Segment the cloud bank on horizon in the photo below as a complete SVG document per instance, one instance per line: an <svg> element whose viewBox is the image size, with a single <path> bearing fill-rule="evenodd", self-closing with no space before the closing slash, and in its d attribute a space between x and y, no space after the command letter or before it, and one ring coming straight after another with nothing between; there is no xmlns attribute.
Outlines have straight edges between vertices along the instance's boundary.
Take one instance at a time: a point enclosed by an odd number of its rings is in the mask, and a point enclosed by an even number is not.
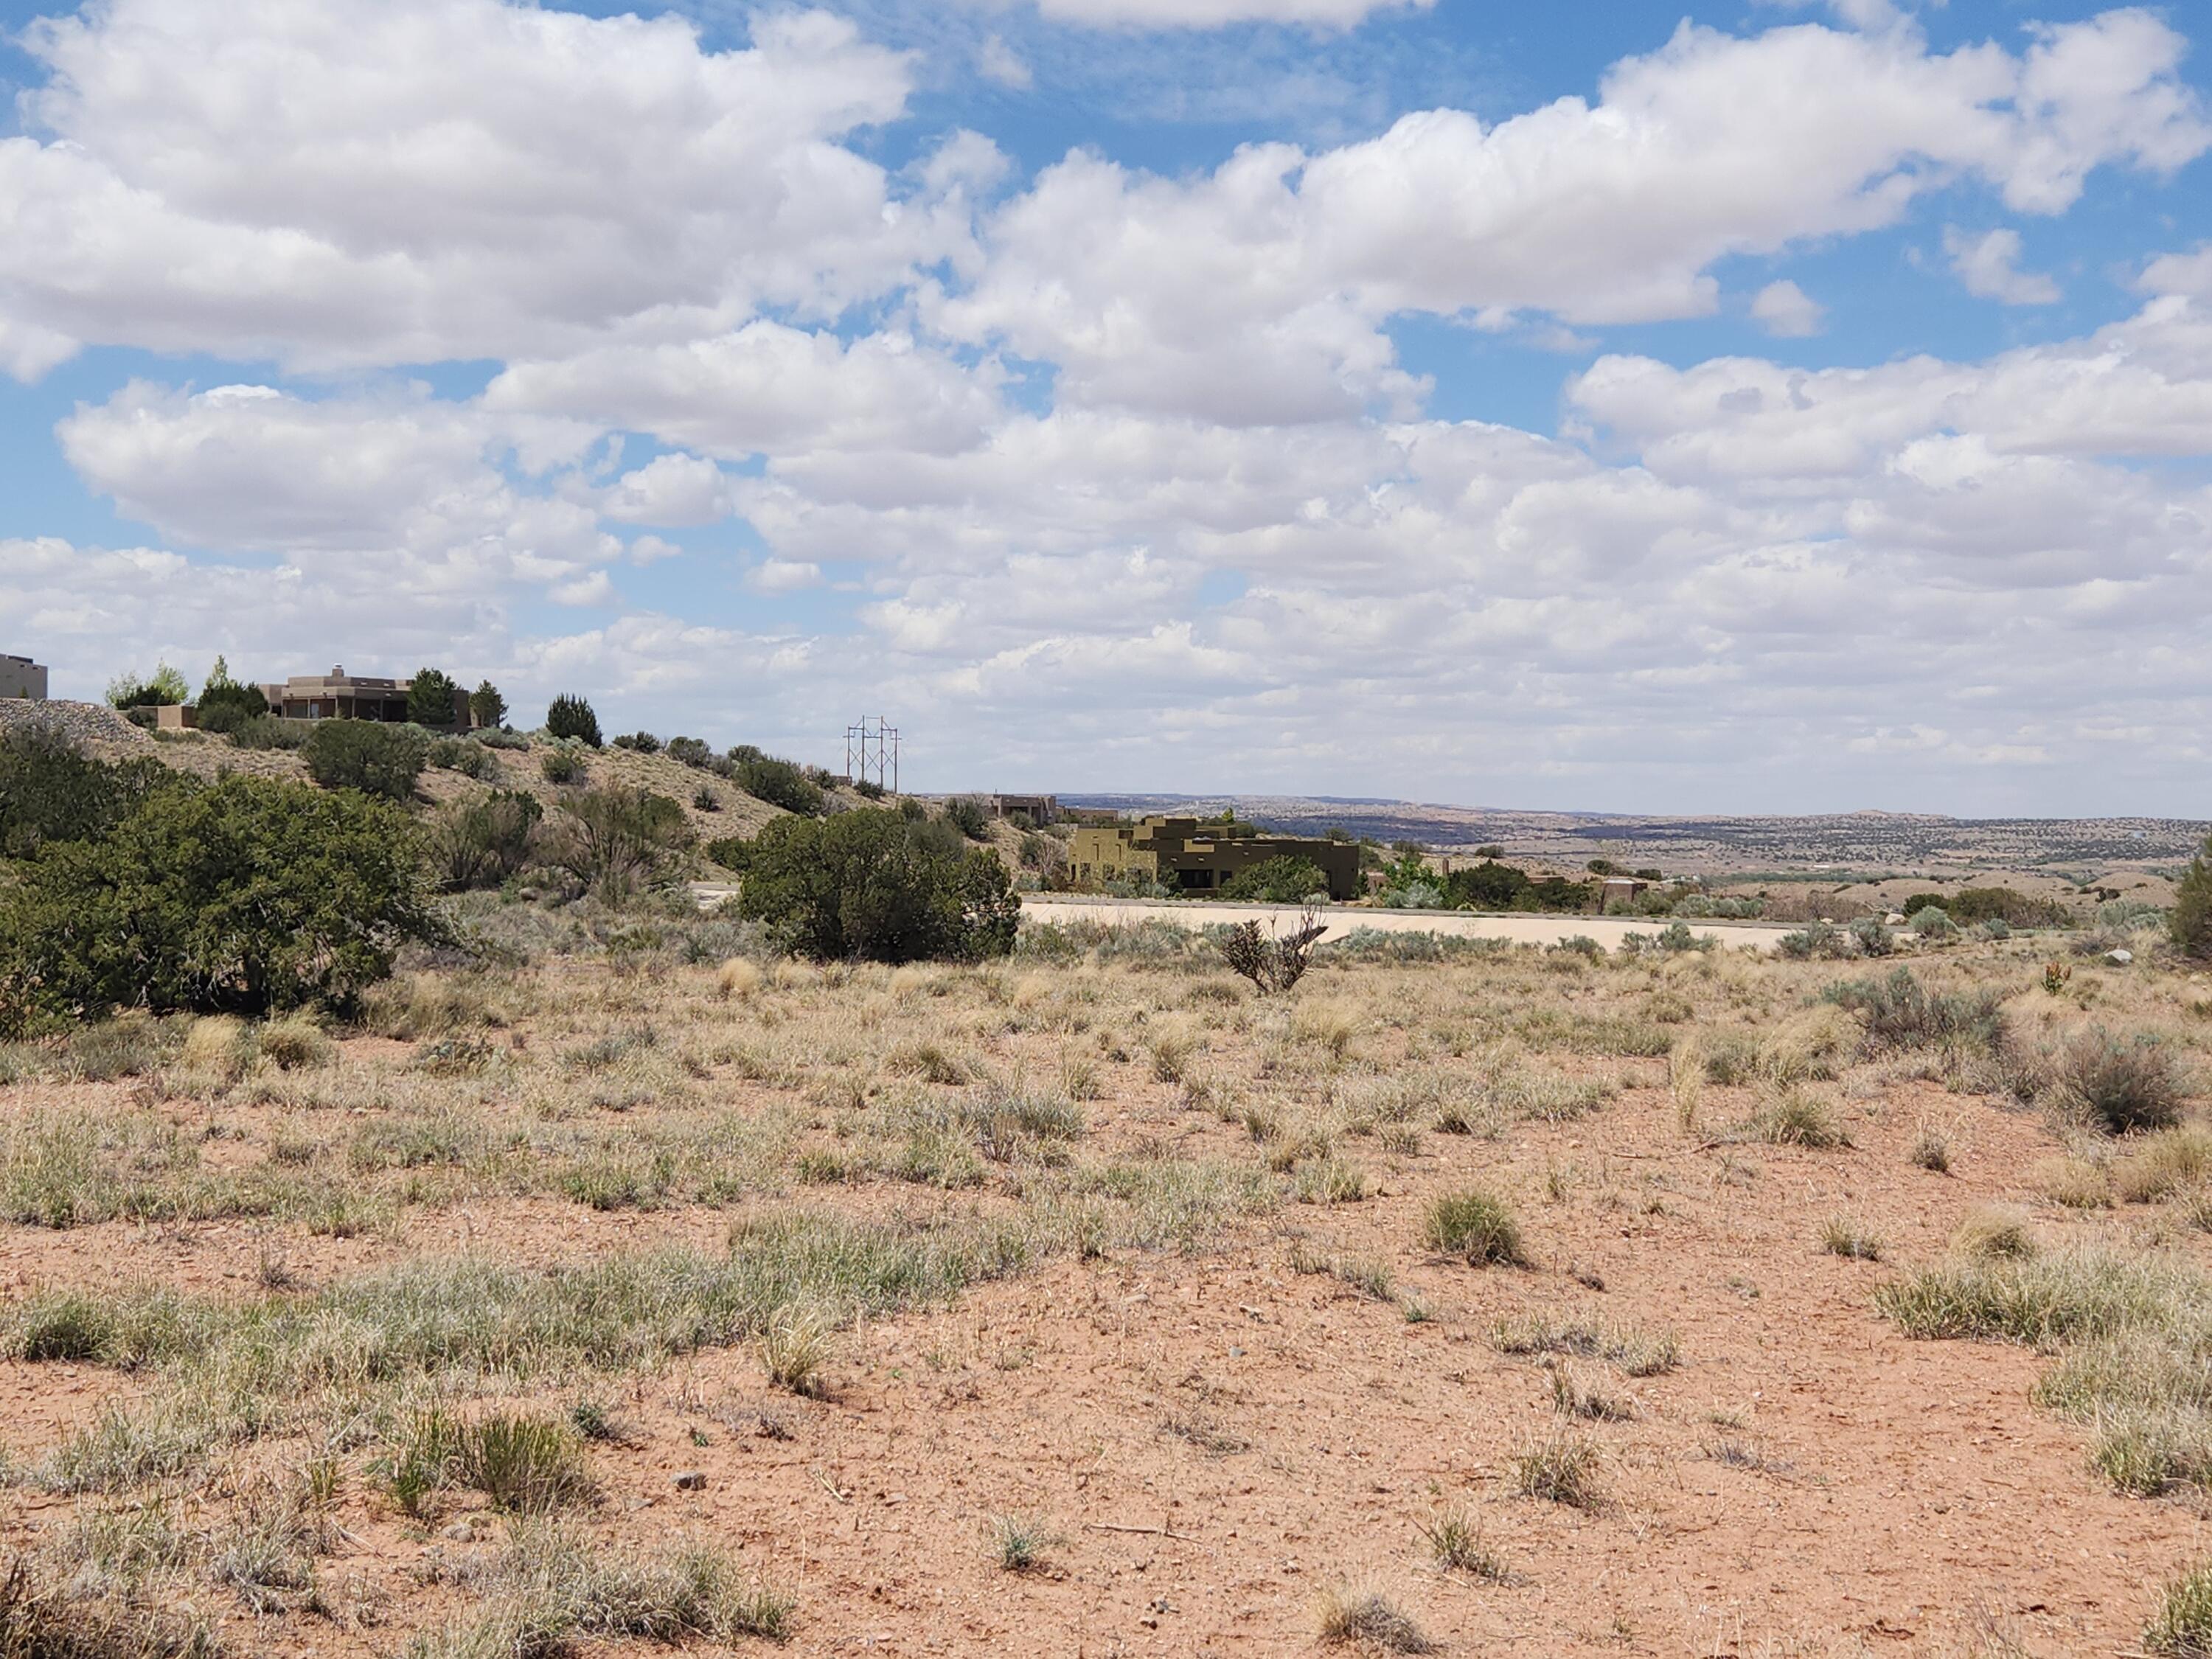
<svg viewBox="0 0 2212 1659"><path fill-rule="evenodd" d="M162 656L195 674L216 653L263 678L328 666L494 678L520 708L579 689L610 722L836 759L848 720L890 712L925 786L1287 791L1644 811L1923 810L2212 816L2212 119L2181 14L2051 5L2024 29L2010 5L1735 3L1651 39L1405 0L976 0L615 15L485 0L104 0L47 16L0 0L17 118L0 139L0 648L37 654L70 696Z"/></svg>

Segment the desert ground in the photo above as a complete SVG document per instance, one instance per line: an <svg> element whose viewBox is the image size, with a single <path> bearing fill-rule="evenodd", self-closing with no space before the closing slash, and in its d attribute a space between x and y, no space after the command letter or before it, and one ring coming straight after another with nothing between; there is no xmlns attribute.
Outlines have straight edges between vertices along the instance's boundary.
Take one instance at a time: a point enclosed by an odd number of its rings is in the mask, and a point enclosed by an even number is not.
<svg viewBox="0 0 2212 1659"><path fill-rule="evenodd" d="M2125 967L2033 939L1924 951L1906 969L1929 997L1823 1000L1893 965L1782 961L1729 949L1639 956L1420 942L1322 957L1295 991L1263 999L1180 929L1032 927L1004 964L817 969L772 959L737 924L676 904L647 915L480 901L470 925L495 968L419 961L350 1022L127 1019L0 1052L1 1525L29 1594L100 1612L121 1652L450 1656L617 1651L703 1626L700 1650L924 1654L2127 1654L2203 1547L2212 1141L2193 1121L2212 1025L2212 988L2146 939ZM2163 1130L2112 1134L2099 1114L2146 1101ZM2141 1059L2117 1090L2097 1054Z"/></svg>

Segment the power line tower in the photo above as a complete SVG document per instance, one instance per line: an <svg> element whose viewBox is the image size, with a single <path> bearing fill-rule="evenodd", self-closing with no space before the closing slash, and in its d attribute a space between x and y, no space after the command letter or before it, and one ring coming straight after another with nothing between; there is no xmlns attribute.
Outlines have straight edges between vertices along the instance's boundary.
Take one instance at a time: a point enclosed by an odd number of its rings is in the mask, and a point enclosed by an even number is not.
<svg viewBox="0 0 2212 1659"><path fill-rule="evenodd" d="M893 793L898 793L899 731L881 716L866 717L846 728L846 776L848 782L871 781Z"/></svg>

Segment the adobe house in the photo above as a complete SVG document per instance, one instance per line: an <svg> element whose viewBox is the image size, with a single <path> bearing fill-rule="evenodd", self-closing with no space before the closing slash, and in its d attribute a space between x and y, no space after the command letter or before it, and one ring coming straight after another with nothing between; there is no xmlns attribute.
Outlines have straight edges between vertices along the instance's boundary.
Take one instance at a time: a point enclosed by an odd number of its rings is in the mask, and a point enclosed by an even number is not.
<svg viewBox="0 0 2212 1659"><path fill-rule="evenodd" d="M1060 813L1056 797L1046 794L1000 794L990 797L993 816L1001 818L1010 817L1018 812L1027 814L1033 825L1040 828L1057 821Z"/></svg>
<svg viewBox="0 0 2212 1659"><path fill-rule="evenodd" d="M1600 914L1605 914L1615 901L1632 903L1647 890L1650 884L1644 880L1624 877L1607 877L1602 882L1600 896Z"/></svg>
<svg viewBox="0 0 2212 1659"><path fill-rule="evenodd" d="M1136 873L1165 886L1196 892L1212 891L1243 871L1278 858L1303 859L1322 870L1332 900L1348 900L1358 889L1359 850L1356 843L1266 834L1224 834L1224 825L1202 825L1194 817L1149 817L1138 823L1078 829L1069 839L1070 871L1074 881L1085 885Z"/></svg>
<svg viewBox="0 0 2212 1659"><path fill-rule="evenodd" d="M349 676L340 665L324 676L293 676L285 682L264 684L260 688L273 714L295 720L358 719L395 723L406 722L411 680ZM465 690L455 688L453 718L447 724L461 729L475 726Z"/></svg>
<svg viewBox="0 0 2212 1659"><path fill-rule="evenodd" d="M27 657L0 653L0 699L20 699L42 702L48 698L48 670Z"/></svg>

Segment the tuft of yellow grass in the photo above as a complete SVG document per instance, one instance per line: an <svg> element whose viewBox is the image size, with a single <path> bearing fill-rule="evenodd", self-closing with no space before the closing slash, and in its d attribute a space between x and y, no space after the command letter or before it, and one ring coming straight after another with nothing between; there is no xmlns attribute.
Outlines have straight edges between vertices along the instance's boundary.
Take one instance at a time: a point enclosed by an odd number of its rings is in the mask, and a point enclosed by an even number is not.
<svg viewBox="0 0 2212 1659"><path fill-rule="evenodd" d="M725 962L720 970L717 981L718 995L725 1000L747 998L757 992L763 982L763 974L757 965L748 958L734 957Z"/></svg>
<svg viewBox="0 0 2212 1659"><path fill-rule="evenodd" d="M194 1074L230 1084L243 1075L249 1057L246 1027L240 1020L226 1014L197 1018L186 1032L180 1055L184 1068Z"/></svg>

